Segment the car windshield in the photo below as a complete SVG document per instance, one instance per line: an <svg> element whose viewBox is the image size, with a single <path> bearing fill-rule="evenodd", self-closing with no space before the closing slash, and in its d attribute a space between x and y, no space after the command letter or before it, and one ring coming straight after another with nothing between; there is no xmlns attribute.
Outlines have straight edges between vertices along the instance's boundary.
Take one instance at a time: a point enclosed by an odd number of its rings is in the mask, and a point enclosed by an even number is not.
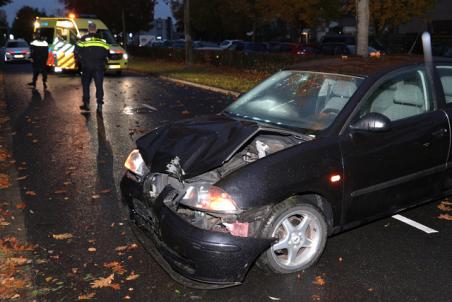
<svg viewBox="0 0 452 302"><path fill-rule="evenodd" d="M362 82L363 78L350 76L324 73L286 70L279 72L269 78L242 96L225 110L226 113L242 118L286 127L299 129L308 134L314 134L330 126Z"/></svg>
<svg viewBox="0 0 452 302"><path fill-rule="evenodd" d="M6 46L8 48L24 48L28 47L28 44L26 42L22 41L15 41L13 42L8 42Z"/></svg>

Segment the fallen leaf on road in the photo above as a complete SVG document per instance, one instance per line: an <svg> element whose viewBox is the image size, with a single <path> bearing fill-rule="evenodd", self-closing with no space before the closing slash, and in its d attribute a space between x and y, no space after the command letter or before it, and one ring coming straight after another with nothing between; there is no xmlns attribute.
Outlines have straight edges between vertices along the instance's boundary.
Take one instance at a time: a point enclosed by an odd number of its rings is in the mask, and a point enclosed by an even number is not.
<svg viewBox="0 0 452 302"><path fill-rule="evenodd" d="M59 189L54 192L56 194L65 194L67 191L64 189Z"/></svg>
<svg viewBox="0 0 452 302"><path fill-rule="evenodd" d="M9 120L9 118L7 117L0 117L0 123L1 125L6 124Z"/></svg>
<svg viewBox="0 0 452 302"><path fill-rule="evenodd" d="M123 275L126 271L122 265L122 264L116 261L112 261L114 262L106 263L105 262L104 267L111 269L114 273L121 275Z"/></svg>
<svg viewBox="0 0 452 302"><path fill-rule="evenodd" d="M27 176L22 176L17 178L18 181L25 180L29 177Z"/></svg>
<svg viewBox="0 0 452 302"><path fill-rule="evenodd" d="M73 238L73 235L69 233L64 233L62 234L53 234L52 237L57 240L64 240L68 239Z"/></svg>
<svg viewBox="0 0 452 302"><path fill-rule="evenodd" d="M111 192L111 189L105 189L99 192L102 194L105 194Z"/></svg>
<svg viewBox="0 0 452 302"><path fill-rule="evenodd" d="M321 300L319 295L315 295L317 294L311 296L312 301L320 301Z"/></svg>
<svg viewBox="0 0 452 302"><path fill-rule="evenodd" d="M40 141L37 139L33 139L32 142L34 144L38 143Z"/></svg>
<svg viewBox="0 0 452 302"><path fill-rule="evenodd" d="M280 301L281 299L281 298L270 296L268 296L270 300L276 301Z"/></svg>
<svg viewBox="0 0 452 302"><path fill-rule="evenodd" d="M440 219L451 221L452 221L452 215L446 214L441 214L437 217Z"/></svg>
<svg viewBox="0 0 452 302"><path fill-rule="evenodd" d="M89 250L87 251L92 252L96 252L96 248L92 247L91 247L87 249Z"/></svg>
<svg viewBox="0 0 452 302"><path fill-rule="evenodd" d="M0 161L4 161L8 159L9 157L10 159L10 157L9 153L5 150L4 149L0 149Z"/></svg>
<svg viewBox="0 0 452 302"><path fill-rule="evenodd" d="M90 293L78 296L78 300L90 300L94 298L96 294L97 293L91 292L93 293Z"/></svg>
<svg viewBox="0 0 452 302"><path fill-rule="evenodd" d="M114 273L108 276L109 277L101 278L97 279L90 283L91 284L91 288L99 288L108 287L111 285L114 278Z"/></svg>
<svg viewBox="0 0 452 302"><path fill-rule="evenodd" d="M315 279L315 281L313 281L313 284L320 285L320 286L324 286L326 283L324 279L320 276L317 276Z"/></svg>
<svg viewBox="0 0 452 302"><path fill-rule="evenodd" d="M127 277L126 278L127 281L131 281L136 280L139 276L139 274L134 274L136 273L132 271L132 273Z"/></svg>
<svg viewBox="0 0 452 302"><path fill-rule="evenodd" d="M72 166L67 168L69 170L76 170L76 167Z"/></svg>
<svg viewBox="0 0 452 302"><path fill-rule="evenodd" d="M124 246L119 246L115 248L116 251L121 252L127 250L128 246L126 245Z"/></svg>
<svg viewBox="0 0 452 302"><path fill-rule="evenodd" d="M10 187L11 186L9 178L9 176L5 174L1 174L0 172L0 189L6 189Z"/></svg>
<svg viewBox="0 0 452 302"><path fill-rule="evenodd" d="M120 284L116 283L113 283L108 286L112 288L115 290L120 290Z"/></svg>
<svg viewBox="0 0 452 302"><path fill-rule="evenodd" d="M130 300L131 298L131 297L127 295L127 296L124 297L125 300Z"/></svg>
<svg viewBox="0 0 452 302"><path fill-rule="evenodd" d="M22 209L26 208L26 204L22 202L22 203L17 204L16 207L18 209Z"/></svg>
<svg viewBox="0 0 452 302"><path fill-rule="evenodd" d="M37 193L33 191L26 191L25 194L29 196L37 196Z"/></svg>
<svg viewBox="0 0 452 302"><path fill-rule="evenodd" d="M138 248L138 245L135 243L131 244L128 246L129 251L130 250Z"/></svg>
<svg viewBox="0 0 452 302"><path fill-rule="evenodd" d="M441 203L436 207L439 209L443 211L449 212L447 211L452 211L452 207L447 206L443 201L442 203Z"/></svg>
<svg viewBox="0 0 452 302"><path fill-rule="evenodd" d="M11 264L17 266L21 266L28 263L29 261L28 259L22 256L18 257L7 258L6 262L7 264Z"/></svg>
<svg viewBox="0 0 452 302"><path fill-rule="evenodd" d="M92 199L99 199L101 196L98 194L94 194L93 196L92 194Z"/></svg>

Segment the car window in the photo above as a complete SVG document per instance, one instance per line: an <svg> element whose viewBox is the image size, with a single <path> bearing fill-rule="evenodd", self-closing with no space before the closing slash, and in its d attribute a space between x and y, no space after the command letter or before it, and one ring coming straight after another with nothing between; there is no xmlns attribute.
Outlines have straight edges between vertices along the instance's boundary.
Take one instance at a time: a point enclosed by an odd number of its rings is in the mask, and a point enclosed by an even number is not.
<svg viewBox="0 0 452 302"><path fill-rule="evenodd" d="M443 92L444 90L446 104L451 104L452 106L452 66L438 66L437 69L440 77L441 83L443 87Z"/></svg>
<svg viewBox="0 0 452 302"><path fill-rule="evenodd" d="M430 90L425 72L419 69L408 72L401 73L389 79L380 85L365 102L360 109L359 116L361 117L368 113L379 113L388 117L391 121L395 121L421 114L433 110Z"/></svg>
<svg viewBox="0 0 452 302"><path fill-rule="evenodd" d="M8 48L24 48L28 47L28 44L24 41L15 41L11 42L8 42L6 46Z"/></svg>

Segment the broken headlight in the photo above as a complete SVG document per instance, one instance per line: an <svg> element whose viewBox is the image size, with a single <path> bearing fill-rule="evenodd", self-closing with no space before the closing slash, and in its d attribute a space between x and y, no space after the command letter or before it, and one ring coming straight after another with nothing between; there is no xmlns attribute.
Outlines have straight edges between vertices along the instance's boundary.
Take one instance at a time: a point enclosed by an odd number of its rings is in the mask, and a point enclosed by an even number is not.
<svg viewBox="0 0 452 302"><path fill-rule="evenodd" d="M142 177L149 173L149 170L144 161L139 151L140 150L134 149L129 155L124 165L126 169Z"/></svg>
<svg viewBox="0 0 452 302"><path fill-rule="evenodd" d="M226 192L220 188L209 184L198 184L189 186L186 191L184 196L180 202L182 204L188 207L202 211L221 214L236 214L241 212L236 203L230 195Z"/></svg>

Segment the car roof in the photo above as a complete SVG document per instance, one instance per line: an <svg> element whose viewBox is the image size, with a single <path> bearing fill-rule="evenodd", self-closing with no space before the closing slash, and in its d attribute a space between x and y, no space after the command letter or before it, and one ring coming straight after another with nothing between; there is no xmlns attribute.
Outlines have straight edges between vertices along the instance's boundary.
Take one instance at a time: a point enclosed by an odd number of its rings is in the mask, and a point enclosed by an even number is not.
<svg viewBox="0 0 452 302"><path fill-rule="evenodd" d="M336 58L318 59L310 60L290 67L285 69L292 70L299 70L319 72L350 75L355 76L368 77L382 73L384 73L406 66L421 64L424 60L423 56L415 56L405 55L393 56L391 55L378 58L364 58L356 56L349 56ZM435 58L435 63L441 62L444 63L452 63L452 59L440 58Z"/></svg>

